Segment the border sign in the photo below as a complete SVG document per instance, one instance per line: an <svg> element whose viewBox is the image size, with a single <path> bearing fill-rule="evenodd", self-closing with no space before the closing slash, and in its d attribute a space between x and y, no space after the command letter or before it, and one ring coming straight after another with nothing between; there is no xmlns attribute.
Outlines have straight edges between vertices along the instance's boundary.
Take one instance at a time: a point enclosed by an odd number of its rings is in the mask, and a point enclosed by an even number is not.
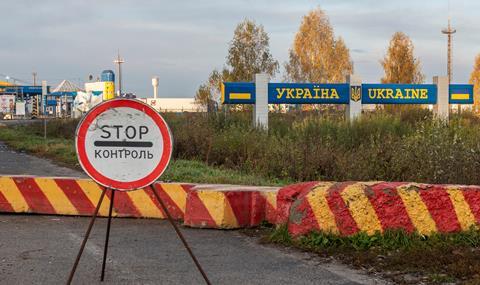
<svg viewBox="0 0 480 285"><path fill-rule="evenodd" d="M221 90L221 102L224 104L255 104L256 99L255 84L252 82L226 82L222 83Z"/></svg>
<svg viewBox="0 0 480 285"><path fill-rule="evenodd" d="M350 93L349 84L324 84L302 83L268 83L268 103L273 104L348 104L350 99Z"/></svg>
<svg viewBox="0 0 480 285"><path fill-rule="evenodd" d="M166 168L171 158L173 143L172 137L168 126L160 114L151 107L139 101L130 99L113 99L100 104L90 110L78 125L75 138L77 157L84 171L95 181L103 186L117 190L126 191L145 187L151 184L159 178Z"/></svg>
<svg viewBox="0 0 480 285"><path fill-rule="evenodd" d="M450 84L449 87L449 104L473 104L474 102L474 98L473 85L471 84Z"/></svg>
<svg viewBox="0 0 480 285"><path fill-rule="evenodd" d="M362 104L436 104L437 100L437 86L434 84L362 84Z"/></svg>

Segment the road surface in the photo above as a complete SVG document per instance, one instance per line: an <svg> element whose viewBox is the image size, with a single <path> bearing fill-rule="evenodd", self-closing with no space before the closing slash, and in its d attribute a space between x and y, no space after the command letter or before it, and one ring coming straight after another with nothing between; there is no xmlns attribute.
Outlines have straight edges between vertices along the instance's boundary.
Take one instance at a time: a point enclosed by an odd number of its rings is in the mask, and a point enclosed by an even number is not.
<svg viewBox="0 0 480 285"><path fill-rule="evenodd" d="M259 244L256 238L247 236L237 231L228 231L181 228L213 284L383 284L387 282L351 269L344 265L328 262L313 255ZM61 284L65 283L89 221L88 217L76 217L0 214L0 284ZM203 284L202 278L168 222L160 220L118 218L112 221L112 226L105 284ZM0 143L1 174L20 174L62 176L80 176L80 172L57 166L49 161L12 151ZM100 218L96 223L86 247L74 280L74 284L101 284L99 280L106 223L106 219Z"/></svg>

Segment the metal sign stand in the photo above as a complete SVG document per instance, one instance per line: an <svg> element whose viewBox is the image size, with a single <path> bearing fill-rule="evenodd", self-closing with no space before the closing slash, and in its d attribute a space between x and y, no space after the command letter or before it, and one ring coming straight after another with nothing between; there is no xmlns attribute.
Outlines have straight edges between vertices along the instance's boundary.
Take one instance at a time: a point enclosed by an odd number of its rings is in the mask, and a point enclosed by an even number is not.
<svg viewBox="0 0 480 285"><path fill-rule="evenodd" d="M73 266L69 275L68 280L66 284L70 285L72 281L74 276L81 257L92 229L105 195L108 190L112 191L111 192L111 202L110 200L108 219L105 243L101 275L100 281L104 281L106 262L107 255L111 221L114 201L115 189L107 188L103 188L103 189L97 205L91 219L83 240ZM156 191L153 183L149 187L152 191L155 197L158 201L166 215L170 223L173 227L176 233L195 264L198 270L201 274L207 285L211 284L205 272L198 261L183 235L175 223L162 199L160 197Z"/></svg>
<svg viewBox="0 0 480 285"><path fill-rule="evenodd" d="M205 273L182 234L173 220L167 208L155 189L154 183L162 175L172 157L173 139L167 124L156 110L140 101L127 99L112 99L97 105L88 112L78 125L75 136L75 143L77 155L81 166L90 177L102 187L102 193L90 222L68 279L67 284L71 283L103 200L107 191L111 191L108 219L100 280L104 282L114 200L116 191L131 191L150 188L172 226L207 284L211 284ZM115 165L120 165L112 173L110 163L101 163L115 158ZM125 165L132 165L133 163L135 171Z"/></svg>

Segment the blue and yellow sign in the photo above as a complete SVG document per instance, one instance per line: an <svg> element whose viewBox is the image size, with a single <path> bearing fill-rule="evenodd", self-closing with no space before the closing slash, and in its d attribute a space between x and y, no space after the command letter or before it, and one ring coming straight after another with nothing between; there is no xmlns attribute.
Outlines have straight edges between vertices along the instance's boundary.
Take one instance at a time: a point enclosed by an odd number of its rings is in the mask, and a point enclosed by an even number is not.
<svg viewBox="0 0 480 285"><path fill-rule="evenodd" d="M350 99L350 88L349 84L321 84L299 83L268 83L268 103L271 104L348 104Z"/></svg>
<svg viewBox="0 0 480 285"><path fill-rule="evenodd" d="M255 104L255 84L251 82L223 82L221 90L221 102L224 104Z"/></svg>
<svg viewBox="0 0 480 285"><path fill-rule="evenodd" d="M449 104L473 104L474 100L473 85L469 84L450 84L449 89Z"/></svg>
<svg viewBox="0 0 480 285"><path fill-rule="evenodd" d="M362 84L362 104L436 104L437 100L437 86L433 84Z"/></svg>

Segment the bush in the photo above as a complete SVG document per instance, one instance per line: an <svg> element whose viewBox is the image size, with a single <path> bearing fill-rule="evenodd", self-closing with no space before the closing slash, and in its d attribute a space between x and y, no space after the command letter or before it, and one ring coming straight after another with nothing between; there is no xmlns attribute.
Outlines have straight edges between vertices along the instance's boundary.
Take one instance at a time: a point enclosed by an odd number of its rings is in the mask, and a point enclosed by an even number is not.
<svg viewBox="0 0 480 285"><path fill-rule="evenodd" d="M475 173L480 165L480 120L473 114L465 112L453 118L449 123L433 120L431 112L424 109L412 108L395 113L380 111L363 115L360 119L350 123L335 115L329 114L324 116L316 112L281 114L270 114L270 126L269 133L251 128L251 113L179 114L163 114L174 135L174 158L179 159L199 160L211 165L220 166L270 178L300 181L313 180L379 180L442 183L480 184L480 177ZM67 121L60 120L48 122L47 135L70 139L74 136L77 121ZM29 131L43 136L43 124L22 127Z"/></svg>

